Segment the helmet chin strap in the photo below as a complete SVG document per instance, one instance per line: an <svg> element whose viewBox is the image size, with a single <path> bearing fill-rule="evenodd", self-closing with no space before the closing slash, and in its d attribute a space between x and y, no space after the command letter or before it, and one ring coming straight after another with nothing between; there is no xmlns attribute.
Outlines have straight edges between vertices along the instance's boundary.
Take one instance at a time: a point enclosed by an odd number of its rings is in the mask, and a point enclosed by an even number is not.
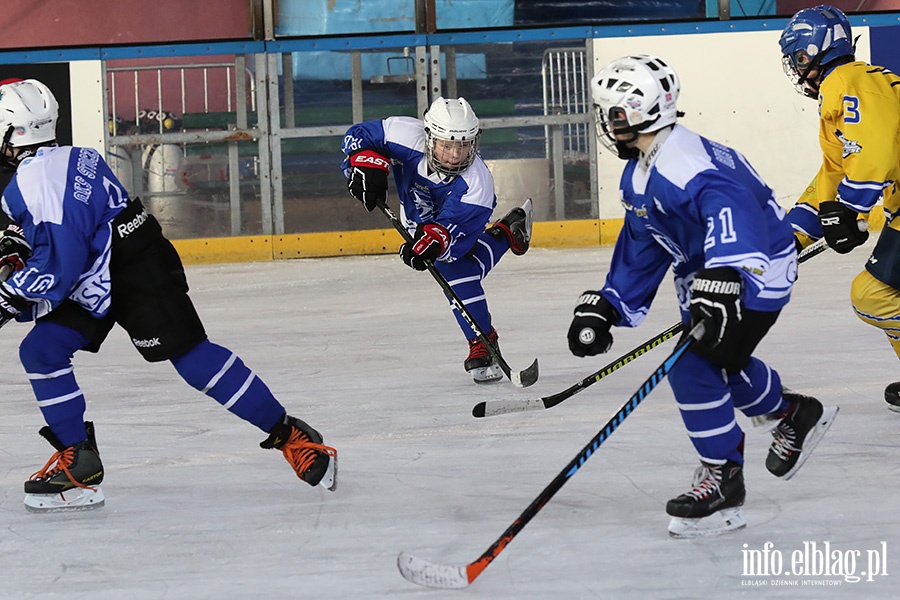
<svg viewBox="0 0 900 600"><path fill-rule="evenodd" d="M824 54L820 52L816 57L812 59L804 70L800 74L797 84L802 87L805 95L814 99L818 97L819 85L824 75L824 68L820 64ZM819 71L815 80L809 77L810 72L817 69Z"/></svg>
<svg viewBox="0 0 900 600"><path fill-rule="evenodd" d="M20 163L27 158L36 155L38 148L42 146L54 147L57 146L57 142L53 140L32 146L21 148L17 148L10 145L10 141L14 126L10 125L7 129L0 144L0 170L7 172L12 172L16 171Z"/></svg>
<svg viewBox="0 0 900 600"><path fill-rule="evenodd" d="M0 169L6 172L10 172L15 171L18 166L18 161L15 157L15 150L9 144L14 129L11 123L3 136L2 143L0 146Z"/></svg>
<svg viewBox="0 0 900 600"><path fill-rule="evenodd" d="M632 143L636 140L632 140L627 142L616 140L615 145L618 157L624 160L629 160L633 158L638 158L640 155L640 151L637 147L629 146L628 144Z"/></svg>

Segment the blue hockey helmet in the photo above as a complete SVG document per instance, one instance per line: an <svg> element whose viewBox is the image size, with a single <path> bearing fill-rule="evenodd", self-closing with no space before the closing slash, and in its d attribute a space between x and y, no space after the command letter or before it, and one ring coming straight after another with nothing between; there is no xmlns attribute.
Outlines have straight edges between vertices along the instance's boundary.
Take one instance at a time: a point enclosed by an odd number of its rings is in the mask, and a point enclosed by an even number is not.
<svg viewBox="0 0 900 600"><path fill-rule="evenodd" d="M843 12L836 8L828 5L821 5L813 8L802 9L791 18L782 33L779 42L781 48L783 66L786 74L799 93L814 98L818 96L818 87L828 65L834 61L843 58L853 60L855 52L849 21Z"/></svg>

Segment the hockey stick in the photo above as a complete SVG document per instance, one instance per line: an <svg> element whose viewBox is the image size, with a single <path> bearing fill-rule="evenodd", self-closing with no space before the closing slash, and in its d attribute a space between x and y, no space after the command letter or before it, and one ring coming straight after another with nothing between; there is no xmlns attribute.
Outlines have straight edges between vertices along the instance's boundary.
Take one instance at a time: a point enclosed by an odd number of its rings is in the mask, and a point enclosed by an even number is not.
<svg viewBox="0 0 900 600"><path fill-rule="evenodd" d="M497 349L490 341L475 321L471 314L446 280L437 270L432 261L426 260L427 269L440 286L453 305L460 313L468 324L488 350L490 354L513 384L517 387L528 387L537 381L539 374L538 362L536 358L531 365L522 371L513 371ZM414 240L398 218L383 201L376 204L390 221L406 242L412 244Z"/></svg>
<svg viewBox="0 0 900 600"><path fill-rule="evenodd" d="M500 400L487 402L483 401L476 404L472 410L473 416L477 418L517 412L548 409L553 407L607 376L666 341L680 333L683 328L683 323L677 323L666 330L627 353L614 360L599 370L566 389L555 394L537 399L523 399Z"/></svg>
<svg viewBox="0 0 900 600"><path fill-rule="evenodd" d="M825 239L821 238L801 251L798 256L798 264L800 264L819 254L820 254L829 248ZM865 223L865 229L868 229L868 224L862 221L860 222Z"/></svg>
<svg viewBox="0 0 900 600"><path fill-rule="evenodd" d="M613 433L624 420L669 373L676 364L689 349L696 339L703 335L704 326L701 322L691 330L688 337L679 343L673 351L608 422L540 493L525 510L479 558L465 566L455 566L432 563L403 552L398 555L398 567L403 577L412 582L423 586L446 589L462 589L472 583L480 574L596 451L601 444Z"/></svg>
<svg viewBox="0 0 900 600"><path fill-rule="evenodd" d="M558 393L536 399L516 399L478 402L472 409L473 416L477 418L525 411L549 409L559 404L612 373L637 358L681 332L684 324L678 323L603 367L599 370L566 389ZM803 262L827 250L828 246L823 238L803 250L798 257L798 264Z"/></svg>
<svg viewBox="0 0 900 600"><path fill-rule="evenodd" d="M9 264L4 264L0 269L0 282L3 282L10 278L14 272L14 267ZM9 322L9 319L0 322L0 327L6 326L4 325Z"/></svg>

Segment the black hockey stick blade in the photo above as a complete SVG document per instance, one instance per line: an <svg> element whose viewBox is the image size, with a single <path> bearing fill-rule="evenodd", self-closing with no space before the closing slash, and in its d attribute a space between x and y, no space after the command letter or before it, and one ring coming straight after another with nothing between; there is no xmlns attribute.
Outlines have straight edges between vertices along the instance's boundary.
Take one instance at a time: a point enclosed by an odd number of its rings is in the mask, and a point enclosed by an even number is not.
<svg viewBox="0 0 900 600"><path fill-rule="evenodd" d="M666 341L680 333L683 328L683 323L677 323L624 355L616 359L599 370L566 389L555 394L537 399L523 399L501 400L477 403L473 408L472 413L475 418L518 412L548 409L553 407L607 376Z"/></svg>
<svg viewBox="0 0 900 600"><path fill-rule="evenodd" d="M409 581L424 586L443 589L462 589L468 587L488 566L595 452L601 445L669 373L698 337L702 337L704 325L700 323L692 329L689 337L680 342L666 359L607 423L555 477L487 550L477 559L467 565L457 566L433 563L414 556L406 552L401 552L398 557L398 567L402 576Z"/></svg>
<svg viewBox="0 0 900 600"><path fill-rule="evenodd" d="M531 365L520 371L511 371L508 376L515 387L527 387L533 385L538 380L539 372L538 360L536 358Z"/></svg>

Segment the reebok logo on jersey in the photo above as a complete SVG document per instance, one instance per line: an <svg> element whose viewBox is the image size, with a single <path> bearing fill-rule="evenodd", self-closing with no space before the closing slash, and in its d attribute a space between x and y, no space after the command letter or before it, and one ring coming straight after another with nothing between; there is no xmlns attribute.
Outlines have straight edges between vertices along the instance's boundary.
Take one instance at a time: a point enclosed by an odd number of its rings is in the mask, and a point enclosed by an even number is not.
<svg viewBox="0 0 900 600"><path fill-rule="evenodd" d="M741 283L732 281L723 281L704 279L695 279L692 288L693 292L703 292L712 294L727 295L739 295L741 291Z"/></svg>
<svg viewBox="0 0 900 600"><path fill-rule="evenodd" d="M135 346L141 348L149 348L156 347L161 345L159 338L143 339L138 339L132 338L132 341Z"/></svg>
<svg viewBox="0 0 900 600"><path fill-rule="evenodd" d="M147 221L148 217L146 210L142 210L139 214L134 217L131 221L117 225L116 231L121 239L125 238L136 230Z"/></svg>

